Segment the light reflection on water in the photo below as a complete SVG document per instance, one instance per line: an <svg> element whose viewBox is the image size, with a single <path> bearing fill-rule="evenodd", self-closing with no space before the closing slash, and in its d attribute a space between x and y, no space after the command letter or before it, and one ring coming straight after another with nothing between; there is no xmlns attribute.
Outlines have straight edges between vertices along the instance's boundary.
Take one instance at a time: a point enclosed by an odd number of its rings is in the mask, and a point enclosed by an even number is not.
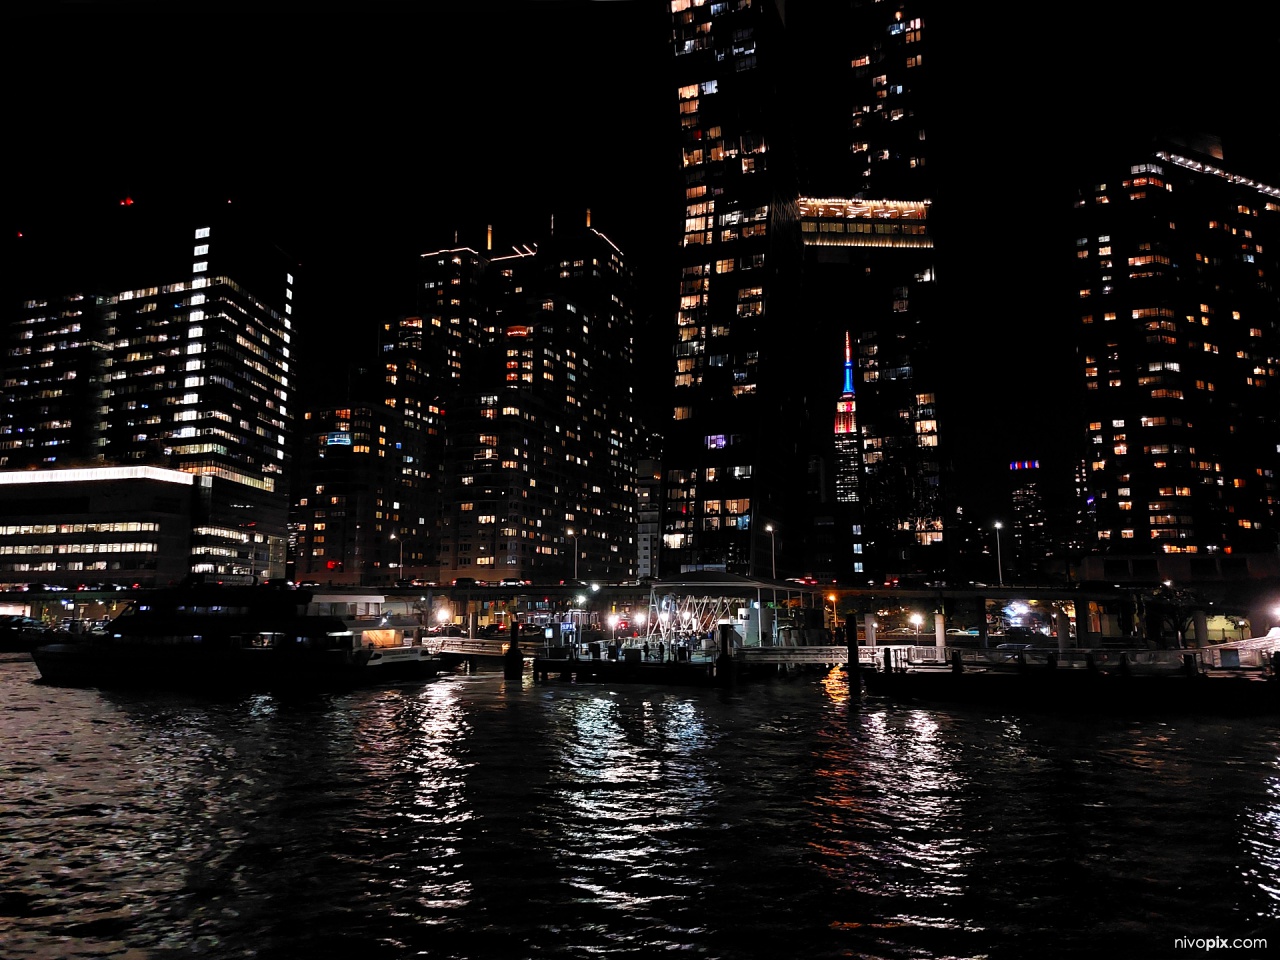
<svg viewBox="0 0 1280 960"><path fill-rule="evenodd" d="M512 684L495 675L451 676L426 684L330 696L205 699L42 688L29 661L0 661L0 825L0 957L10 958L311 957L644 957L677 951L705 958L871 957L1171 956L1174 936L1267 936L1280 916L1280 728L1269 722L1067 720L897 706L852 695L842 674L778 681L731 690Z"/></svg>

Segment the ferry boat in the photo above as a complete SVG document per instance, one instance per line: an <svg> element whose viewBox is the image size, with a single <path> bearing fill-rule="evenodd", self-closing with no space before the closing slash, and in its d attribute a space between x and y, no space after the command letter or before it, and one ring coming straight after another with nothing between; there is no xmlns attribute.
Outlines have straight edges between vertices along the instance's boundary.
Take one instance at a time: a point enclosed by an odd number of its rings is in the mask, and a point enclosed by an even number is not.
<svg viewBox="0 0 1280 960"><path fill-rule="evenodd" d="M44 683L62 686L188 688L223 690L249 688L354 686L391 680L426 679L435 676L438 662L421 648L405 655L363 644L359 633L338 617L307 614L310 592L269 586L193 584L154 591L138 599L100 633L87 635L75 641L40 645L31 653Z"/></svg>

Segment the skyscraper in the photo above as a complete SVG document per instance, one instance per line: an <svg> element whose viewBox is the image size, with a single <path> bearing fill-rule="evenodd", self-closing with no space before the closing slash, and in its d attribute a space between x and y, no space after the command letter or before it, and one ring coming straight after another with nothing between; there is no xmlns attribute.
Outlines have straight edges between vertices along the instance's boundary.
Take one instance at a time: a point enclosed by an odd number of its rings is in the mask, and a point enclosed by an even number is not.
<svg viewBox="0 0 1280 960"><path fill-rule="evenodd" d="M713 569L760 573L764 524L775 527L783 567L792 573L829 572L841 577L942 571L946 566L947 462L943 441L948 389L945 322L937 291L936 250L928 222L935 184L929 163L929 119L935 114L924 2L849 3L787 5L786 18L775 4L672 3L684 197L675 355L675 419L666 449L665 571ZM833 444L825 376L829 345L849 332L850 388L858 397L857 433ZM823 503L849 496L859 490L858 555L821 546L833 539L816 528L833 520ZM852 444L858 445L856 485L849 474ZM748 159L741 148L748 143L758 150ZM825 490L833 477L843 493ZM723 229L743 221L750 229Z"/></svg>
<svg viewBox="0 0 1280 960"><path fill-rule="evenodd" d="M1226 161L1216 141L1201 139L1157 143L1112 159L1077 192L1072 226L1075 238L1073 286L1078 302L1078 371L1082 388L1081 435L1087 440L1083 456L1097 529L1095 551L1112 554L1186 554L1204 557L1276 551L1277 470L1280 466L1280 411L1275 398L1280 368L1280 189L1252 179Z"/></svg>
<svg viewBox="0 0 1280 960"><path fill-rule="evenodd" d="M446 471L439 553L442 576L543 581L580 576L618 580L634 578L638 554L636 539L636 432L633 357L632 278L621 250L590 224L590 213L580 222L557 220L542 241L513 255L490 260L492 338L465 361L459 386L446 401Z"/></svg>
<svg viewBox="0 0 1280 960"><path fill-rule="evenodd" d="M539 241L494 253L491 229L478 246L452 246L419 257L417 313L384 325L379 357L380 383L362 385L349 403L308 411L312 440L296 510L299 570L341 569L343 579L385 583L397 578L556 581L575 575L619 581L634 578L637 564L633 280L622 251L590 222L586 217L554 220ZM335 495L344 498L342 524L334 522Z"/></svg>
<svg viewBox="0 0 1280 960"><path fill-rule="evenodd" d="M2 379L5 401L0 411L0 455L6 467L153 464L208 479L195 490L207 501L196 513L205 519L191 535L191 573L257 576L284 562L295 379L292 356L295 263L250 220L223 210L194 216L123 209L80 232L90 256L55 260L60 269L52 280L32 279L33 290L6 319L8 332ZM47 265L52 252L42 247L35 255Z"/></svg>
<svg viewBox="0 0 1280 960"><path fill-rule="evenodd" d="M791 386L805 376L800 319L794 294L800 255L794 162L788 144L786 88L788 50L780 5L769 3L704 3L676 0L671 5L674 46L674 118L680 130L681 201L672 419L665 436L661 571L667 578L701 570L768 575L772 554L767 525L778 531L779 556L786 558L804 537L796 522L804 501L805 451L792 418L804 418L803 402ZM792 337L778 337L778 331L790 328Z"/></svg>
<svg viewBox="0 0 1280 960"><path fill-rule="evenodd" d="M852 352L849 333L845 333L843 385L836 407L836 416L834 425L837 471L836 479L837 499L842 503L858 503L860 447L858 439L856 392L854 386Z"/></svg>

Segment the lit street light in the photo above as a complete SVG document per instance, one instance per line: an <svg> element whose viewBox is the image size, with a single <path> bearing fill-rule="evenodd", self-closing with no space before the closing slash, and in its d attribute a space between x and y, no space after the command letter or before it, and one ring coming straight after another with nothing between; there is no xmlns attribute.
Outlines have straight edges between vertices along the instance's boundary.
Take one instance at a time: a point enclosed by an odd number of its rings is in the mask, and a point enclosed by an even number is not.
<svg viewBox="0 0 1280 960"><path fill-rule="evenodd" d="M913 613L910 618L910 622L913 624L917 641L919 636L920 628L923 622L923 616L918 613Z"/></svg>
<svg viewBox="0 0 1280 960"><path fill-rule="evenodd" d="M765 530L769 533L771 542L771 578L776 580L776 563L775 532L772 524L766 524Z"/></svg>
<svg viewBox="0 0 1280 960"><path fill-rule="evenodd" d="M1000 531L1003 525L1002 522L997 521L994 525L996 535L997 551L998 573L998 584L1001 588L1003 584L1002 562L1000 542Z"/></svg>
<svg viewBox="0 0 1280 960"><path fill-rule="evenodd" d="M396 534L392 533L389 538L394 541L399 539L399 557L398 570L400 570L402 576L403 566L403 557L404 543L403 539L398 538Z"/></svg>
<svg viewBox="0 0 1280 960"><path fill-rule="evenodd" d="M578 578L578 535L574 532L573 528L566 528L566 535L572 538L574 542L574 576L575 582Z"/></svg>

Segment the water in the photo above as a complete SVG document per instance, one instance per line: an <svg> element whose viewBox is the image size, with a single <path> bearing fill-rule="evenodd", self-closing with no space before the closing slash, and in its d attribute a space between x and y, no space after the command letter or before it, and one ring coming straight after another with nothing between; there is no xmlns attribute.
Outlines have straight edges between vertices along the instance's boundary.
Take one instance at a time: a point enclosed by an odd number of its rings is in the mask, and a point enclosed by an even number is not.
<svg viewBox="0 0 1280 960"><path fill-rule="evenodd" d="M428 684L310 697L241 696L220 700L43 687L30 660L13 656L0 663L0 958L23 958L489 958L944 958L1265 956L1267 950L1177 948L1177 937L1280 938L1280 722L1265 721L1064 719L973 710L918 709L853 697L840 672L721 690L505 682L499 674L446 676Z"/></svg>

